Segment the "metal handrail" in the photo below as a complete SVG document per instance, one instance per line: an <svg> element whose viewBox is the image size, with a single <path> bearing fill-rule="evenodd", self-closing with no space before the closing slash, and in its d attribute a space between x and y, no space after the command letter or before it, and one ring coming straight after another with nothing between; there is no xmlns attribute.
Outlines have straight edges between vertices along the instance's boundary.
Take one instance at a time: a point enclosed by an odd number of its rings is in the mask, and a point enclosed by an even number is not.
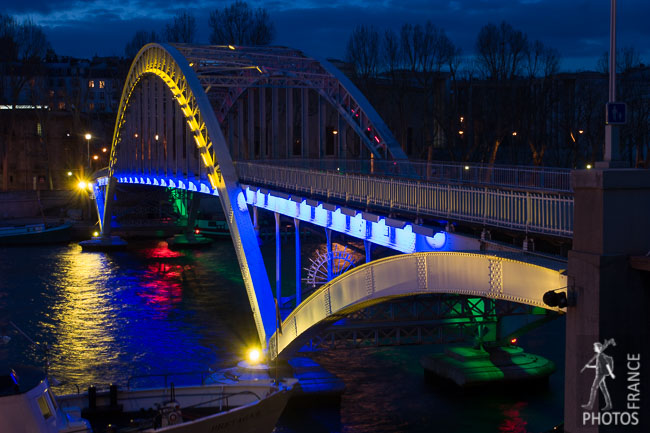
<svg viewBox="0 0 650 433"><path fill-rule="evenodd" d="M502 165L493 165L478 163L462 163L435 161L395 161L370 159L362 160L318 159L301 159L268 160L260 161L238 161L236 165L251 164L342 173L371 175L384 177L409 179L434 182L447 181L480 185L504 186L532 190L544 190L562 192L571 192L570 175L571 169L528 166Z"/></svg>
<svg viewBox="0 0 650 433"><path fill-rule="evenodd" d="M564 191L553 191L517 189L498 186L426 181L397 178L386 178L365 174L354 174L245 162L239 162L237 168L240 180L255 185L276 188L280 190L354 204L364 209L370 208L409 212L417 215L437 217L521 231L565 237L571 237L573 232L573 195Z"/></svg>

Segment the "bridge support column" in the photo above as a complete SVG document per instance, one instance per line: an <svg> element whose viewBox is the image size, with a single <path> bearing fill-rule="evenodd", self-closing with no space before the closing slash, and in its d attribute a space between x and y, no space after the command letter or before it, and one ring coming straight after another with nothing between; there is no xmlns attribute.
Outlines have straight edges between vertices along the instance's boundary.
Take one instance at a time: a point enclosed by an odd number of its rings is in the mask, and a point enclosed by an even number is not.
<svg viewBox="0 0 650 433"><path fill-rule="evenodd" d="M276 254L276 298L279 306L283 305L282 304L281 287L281 249L280 226L280 214L276 212L274 213L275 221L275 232Z"/></svg>
<svg viewBox="0 0 650 433"><path fill-rule="evenodd" d="M254 231L257 238L258 244L262 245L261 244L260 228L258 220L258 208L254 206L253 207L253 221Z"/></svg>
<svg viewBox="0 0 650 433"><path fill-rule="evenodd" d="M649 288L650 264L645 254L650 250L650 170L582 170L572 172L572 182L575 195L573 248L569 253L568 273L569 301L566 317L566 334L564 431L570 433L618 431L641 432L650 429L650 416L647 409L648 400L642 396L650 390L650 346L648 336L650 325L650 292ZM605 425L602 408L605 404L602 393L597 390L600 400L589 410L581 406L588 402L596 369L582 369L595 355L594 342L602 343L611 338L615 340L617 346L607 348L605 354L613 358L615 379L610 377L604 379L612 401L612 412L636 412L640 422L637 426L611 423ZM631 390L626 388L635 384L640 390L639 401L629 401ZM640 365L640 381L630 381L629 373L635 373ZM600 414L600 423L593 419Z"/></svg>
<svg viewBox="0 0 650 433"><path fill-rule="evenodd" d="M126 248L126 242L117 236L111 236L111 228L112 210L117 181L114 177L110 176L105 192L103 215L99 215L101 235L90 239L79 242L83 251L106 251Z"/></svg>
<svg viewBox="0 0 650 433"><path fill-rule="evenodd" d="M192 193L192 197L189 204L187 225L185 230L187 238L194 238L194 228L196 221L197 214L200 207L200 194L196 193Z"/></svg>
<svg viewBox="0 0 650 433"><path fill-rule="evenodd" d="M332 232L331 229L326 228L325 231L326 235L327 255L327 263L328 281L333 279L333 275L332 251L332 244L331 240L332 236Z"/></svg>
<svg viewBox="0 0 650 433"><path fill-rule="evenodd" d="M372 247L372 243L368 240L364 240L364 247L366 255L366 263L368 263L371 261L372 261L371 255Z"/></svg>
<svg viewBox="0 0 650 433"><path fill-rule="evenodd" d="M105 190L104 205L103 214L99 216L101 236L106 238L110 238L111 234L111 227L112 211L117 181L113 176L110 176L108 183Z"/></svg>
<svg viewBox="0 0 650 433"><path fill-rule="evenodd" d="M298 306L301 302L301 259L300 252L301 254L300 241L300 228L299 226L300 220L294 217L295 235L295 249L296 271L296 301L295 305Z"/></svg>

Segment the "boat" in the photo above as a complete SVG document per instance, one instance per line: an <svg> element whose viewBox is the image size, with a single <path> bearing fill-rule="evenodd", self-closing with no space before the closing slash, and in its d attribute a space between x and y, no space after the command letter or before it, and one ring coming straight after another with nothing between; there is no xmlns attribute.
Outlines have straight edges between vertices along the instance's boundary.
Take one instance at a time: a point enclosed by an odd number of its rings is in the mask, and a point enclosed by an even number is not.
<svg viewBox="0 0 650 433"><path fill-rule="evenodd" d="M212 238L226 238L230 239L231 235L228 225L225 219L221 220L209 220L197 219L195 225L195 232L204 236Z"/></svg>
<svg viewBox="0 0 650 433"><path fill-rule="evenodd" d="M539 383L544 383L555 370L555 363L541 356L524 352L522 348L513 345L482 348L458 346L446 348L444 353L435 354L422 357L420 363L424 370L425 377L436 380L440 379L444 382L450 382L462 388L522 383L526 384Z"/></svg>
<svg viewBox="0 0 650 433"><path fill-rule="evenodd" d="M53 243L61 243L70 241L71 237L71 223L64 223L50 226L43 223L38 224L32 224L17 226L12 226L0 227L0 245L27 245Z"/></svg>
<svg viewBox="0 0 650 433"><path fill-rule="evenodd" d="M36 381L33 374L24 374L18 369L11 369L0 374L0 423L4 431L18 433L113 433L142 432L193 433L211 432L228 433L271 433L287 402L297 380L291 379L276 382L269 378L266 367L251 366L247 377L241 378L229 372L213 375L210 380L197 385L181 386L169 386L150 388L119 389L113 385L107 390L97 390L91 386L86 392L57 396L53 392L48 379L42 375ZM23 380L23 376L32 378Z"/></svg>

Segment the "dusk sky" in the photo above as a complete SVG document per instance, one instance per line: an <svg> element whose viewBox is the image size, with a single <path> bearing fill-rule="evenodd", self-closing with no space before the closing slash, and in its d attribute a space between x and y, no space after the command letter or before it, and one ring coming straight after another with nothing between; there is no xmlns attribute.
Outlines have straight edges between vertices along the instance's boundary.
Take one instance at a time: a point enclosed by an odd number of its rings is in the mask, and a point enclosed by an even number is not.
<svg viewBox="0 0 650 433"><path fill-rule="evenodd" d="M511 1L495 0L447 1L425 0L290 0L251 1L248 5L266 7L277 29L274 44L295 47L315 56L343 58L347 39L354 26L362 23L375 25L378 29L393 28L397 30L405 23L423 23L429 20L445 30L454 43L460 46L464 55L472 55L478 30L489 22L497 23L504 20L526 33L531 40L537 39L559 51L562 57L561 70L595 69L598 57L609 48L609 0L527 0ZM81 57L124 55L124 48L137 29L161 30L176 12L183 9L197 17L198 43L208 43L208 17L211 10L229 5L232 1L207 1L165 0L153 2L142 0L26 0L0 0L1 10L20 19L30 17L43 27L57 54ZM646 0L628 0L618 2L618 48L634 45L640 53L643 63L650 63L650 2Z"/></svg>

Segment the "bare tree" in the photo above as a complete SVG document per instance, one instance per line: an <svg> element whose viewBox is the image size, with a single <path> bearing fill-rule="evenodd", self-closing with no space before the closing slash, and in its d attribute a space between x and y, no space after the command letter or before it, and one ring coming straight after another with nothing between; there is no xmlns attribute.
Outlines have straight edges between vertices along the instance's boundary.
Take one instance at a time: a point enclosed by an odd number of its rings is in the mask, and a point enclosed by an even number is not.
<svg viewBox="0 0 650 433"><path fill-rule="evenodd" d="M440 104L443 100L444 86L445 81L441 74L443 67L455 63L450 59L453 55L457 54L458 50L449 39L441 28L439 29L429 21L423 26L406 24L402 26L400 34L400 42L404 65L410 72L412 76L423 90L425 99L422 112L422 120L424 128L425 144L427 151L427 160L432 161L434 144L441 123L439 117L435 123L436 110L442 110Z"/></svg>
<svg viewBox="0 0 650 433"><path fill-rule="evenodd" d="M362 84L370 78L375 78L377 74L379 63L379 34L374 26L358 25L353 31L348 40L346 50L346 61L352 65L355 74Z"/></svg>
<svg viewBox="0 0 650 433"><path fill-rule="evenodd" d="M503 22L498 26L490 23L481 28L476 42L477 59L479 67L487 78L498 80L506 80L511 79L518 75L523 65L528 48L528 44L526 35L520 31L514 29L509 23Z"/></svg>
<svg viewBox="0 0 650 433"><path fill-rule="evenodd" d="M260 46L270 44L274 36L274 27L267 10L263 8L251 9L246 2L240 1L236 1L228 7L221 9L216 9L210 13L209 26L211 28L210 43L220 45L245 45Z"/></svg>
<svg viewBox="0 0 650 433"><path fill-rule="evenodd" d="M186 43L190 44L195 42L196 32L196 19L191 15L186 12L178 12L173 18L171 23L166 24L164 33L164 37L167 42Z"/></svg>
<svg viewBox="0 0 650 433"><path fill-rule="evenodd" d="M624 73L640 66L641 64L641 58L637 49L633 46L628 46L616 51L616 73ZM598 60L597 69L600 72L605 73L609 73L609 52L605 51Z"/></svg>
<svg viewBox="0 0 650 433"><path fill-rule="evenodd" d="M143 30L139 30L134 35L130 42L128 42L125 48L125 55L127 59L133 59L135 56L144 45L154 42L158 42L159 38L155 31L150 32Z"/></svg>

